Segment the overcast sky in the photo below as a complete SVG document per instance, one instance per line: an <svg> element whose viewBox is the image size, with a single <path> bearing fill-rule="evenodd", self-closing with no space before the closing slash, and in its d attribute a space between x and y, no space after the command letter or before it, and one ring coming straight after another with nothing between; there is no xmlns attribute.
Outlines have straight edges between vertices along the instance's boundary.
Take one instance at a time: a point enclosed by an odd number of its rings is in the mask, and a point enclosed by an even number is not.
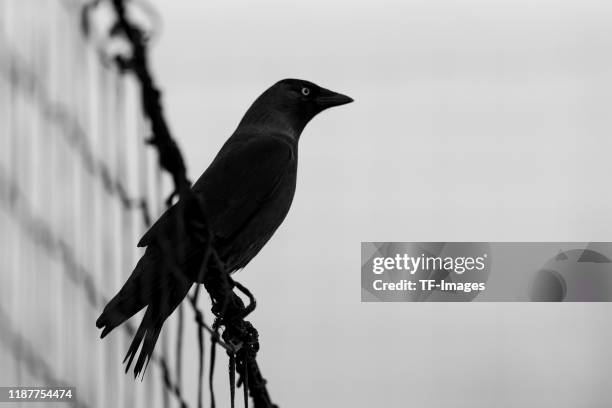
<svg viewBox="0 0 612 408"><path fill-rule="evenodd" d="M360 304L360 241L577 241L610 240L612 197L608 184L612 127L612 5L603 1L460 1L448 0L394 1L171 1L156 1L165 25L154 52L155 74L165 90L165 104L174 133L186 154L192 179L200 175L256 96L277 80L287 77L304 78L354 97L355 103L322 113L306 129L301 139L297 194L289 216L268 245L237 278L247 285L258 298L258 310L251 316L261 335L260 361L274 400L284 407L338 406L436 407L603 407L612 386L610 308L607 304L532 305L527 304ZM185 373L197 371L188 360ZM217 377L221 388L226 381L223 373ZM187 346L195 354L195 343Z"/></svg>

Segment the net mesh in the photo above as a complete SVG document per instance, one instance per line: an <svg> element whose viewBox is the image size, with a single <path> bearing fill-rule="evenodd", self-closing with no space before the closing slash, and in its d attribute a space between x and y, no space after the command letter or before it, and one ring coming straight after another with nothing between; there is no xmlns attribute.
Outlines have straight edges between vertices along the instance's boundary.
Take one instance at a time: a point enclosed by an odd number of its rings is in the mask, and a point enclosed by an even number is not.
<svg viewBox="0 0 612 408"><path fill-rule="evenodd" d="M120 363L130 341L130 325L102 343L93 324L105 303L121 285L141 253L135 246L147 223L147 215L157 215L162 209L160 172L153 152L144 146L145 128L136 84L111 65L103 64L97 51L83 36L79 24L83 3L75 1L0 0L0 227L2 243L0 247L0 366L0 386L72 385L77 387L77 406L126 406L145 407L168 406L172 403L164 386L162 366L152 364L142 383L124 374ZM163 338L160 349L168 349L168 338Z"/></svg>

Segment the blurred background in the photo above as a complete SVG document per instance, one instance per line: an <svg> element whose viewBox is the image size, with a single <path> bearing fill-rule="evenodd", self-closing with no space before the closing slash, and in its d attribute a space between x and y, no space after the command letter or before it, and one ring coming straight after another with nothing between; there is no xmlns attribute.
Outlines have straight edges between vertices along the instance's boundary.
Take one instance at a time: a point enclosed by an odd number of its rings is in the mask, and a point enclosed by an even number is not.
<svg viewBox="0 0 612 408"><path fill-rule="evenodd" d="M184 152L192 180L203 172L250 104L265 88L285 77L303 78L354 97L356 103L323 113L307 127L301 139L298 190L289 216L263 251L236 277L256 295L259 306L250 319L260 331L259 361L273 400L282 407L333 406L604 408L610 405L612 387L610 309L608 303L540 304L412 304L360 303L360 241L609 241L612 231L608 210L612 205L612 194L606 185L612 141L612 52L612 4L593 0L408 1L195 1L151 2L163 22L151 44L152 69L164 92L164 106L174 135ZM139 254L135 245L144 228L141 202L153 216L159 213L172 183L157 170L155 153L142 142L150 134L140 112L136 83L101 58L96 41L82 37L79 0L0 0L0 366L0 386L72 383L85 406L176 406L176 399L164 393L159 366L151 365L142 383L123 375L121 363L130 336L119 330L102 343L93 324L103 304L127 278ZM197 343L191 310L185 309L183 392L192 407L197 393ZM215 381L218 404L228 406L227 357L219 353ZM177 317L167 323L159 350L173 365Z"/></svg>

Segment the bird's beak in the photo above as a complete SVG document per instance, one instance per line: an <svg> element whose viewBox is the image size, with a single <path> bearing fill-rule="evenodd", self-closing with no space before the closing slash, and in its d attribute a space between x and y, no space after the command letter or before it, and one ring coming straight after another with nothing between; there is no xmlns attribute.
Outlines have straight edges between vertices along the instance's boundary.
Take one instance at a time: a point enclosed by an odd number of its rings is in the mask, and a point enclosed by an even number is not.
<svg viewBox="0 0 612 408"><path fill-rule="evenodd" d="M345 95L338 93L332 91L321 87L319 94L316 98L316 102L320 109L323 110L332 107L347 104L353 102L353 99Z"/></svg>

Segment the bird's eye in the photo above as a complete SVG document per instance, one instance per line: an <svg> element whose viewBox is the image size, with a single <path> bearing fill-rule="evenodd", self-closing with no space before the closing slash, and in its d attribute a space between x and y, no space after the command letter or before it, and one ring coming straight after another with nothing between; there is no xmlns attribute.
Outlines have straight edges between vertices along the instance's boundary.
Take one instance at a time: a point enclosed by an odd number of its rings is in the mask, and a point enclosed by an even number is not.
<svg viewBox="0 0 612 408"><path fill-rule="evenodd" d="M310 89L306 87L304 87L301 89L301 93L305 96L308 96L310 93Z"/></svg>

